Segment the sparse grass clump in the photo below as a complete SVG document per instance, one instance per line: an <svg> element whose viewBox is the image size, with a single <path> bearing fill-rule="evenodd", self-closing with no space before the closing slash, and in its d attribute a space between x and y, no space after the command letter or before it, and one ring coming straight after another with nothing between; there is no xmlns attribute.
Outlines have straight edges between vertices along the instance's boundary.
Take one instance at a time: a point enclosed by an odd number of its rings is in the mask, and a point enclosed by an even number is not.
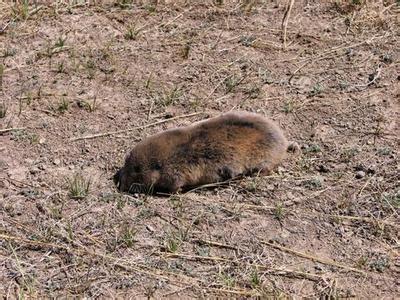
<svg viewBox="0 0 400 300"><path fill-rule="evenodd" d="M190 42L186 42L181 49L180 54L183 59L188 59L191 47Z"/></svg>
<svg viewBox="0 0 400 300"><path fill-rule="evenodd" d="M303 185L308 188L312 190L316 190L321 188L322 186L322 182L321 178L317 177L315 177L303 181Z"/></svg>
<svg viewBox="0 0 400 300"><path fill-rule="evenodd" d="M384 148L380 148L377 150L377 154L380 156L387 156L391 154L392 154L393 151L392 150L390 147L382 147Z"/></svg>
<svg viewBox="0 0 400 300"><path fill-rule="evenodd" d="M398 192L388 193L384 193L382 197L383 201L387 204L394 207L394 208L399 209L400 207L400 190L396 191Z"/></svg>
<svg viewBox="0 0 400 300"><path fill-rule="evenodd" d="M15 1L14 5L12 8L13 15L15 19L22 20L26 20L29 16L29 1L27 0L23 0L21 1Z"/></svg>
<svg viewBox="0 0 400 300"><path fill-rule="evenodd" d="M261 283L261 281L258 270L257 269L253 269L250 275L250 282L252 287L255 288L259 287Z"/></svg>
<svg viewBox="0 0 400 300"><path fill-rule="evenodd" d="M22 142L26 142L32 145L35 145L39 143L39 139L40 139L39 135L35 134L36 133L31 133L24 130L20 130L12 132L12 139L16 141Z"/></svg>
<svg viewBox="0 0 400 300"><path fill-rule="evenodd" d="M256 192L260 187L262 182L261 178L256 176L257 177L250 177L248 181L246 183L245 187L247 191L252 192Z"/></svg>
<svg viewBox="0 0 400 300"><path fill-rule="evenodd" d="M96 100L96 98L94 98L93 101L89 101L81 100L78 101L78 106L85 109L89 112L93 112L98 108L98 104Z"/></svg>
<svg viewBox="0 0 400 300"><path fill-rule="evenodd" d="M311 97L321 94L323 91L323 86L319 84L315 84L317 85L314 85L309 93L310 98Z"/></svg>
<svg viewBox="0 0 400 300"><path fill-rule="evenodd" d="M179 249L181 245L182 242L179 237L178 234L174 233L170 233L169 235L168 233L164 241L164 246L166 251L172 253L176 253Z"/></svg>
<svg viewBox="0 0 400 300"><path fill-rule="evenodd" d="M82 199L86 197L88 195L91 183L91 179L85 179L82 175L78 174L75 174L72 178L68 179L68 188L70 197L74 199Z"/></svg>
<svg viewBox="0 0 400 300"><path fill-rule="evenodd" d="M290 113L294 111L294 102L293 100L289 100L287 101L286 101L284 105L283 110L286 114Z"/></svg>
<svg viewBox="0 0 400 300"><path fill-rule="evenodd" d="M305 149L305 152L308 153L317 153L321 152L321 147L317 144L313 144L311 145Z"/></svg>
<svg viewBox="0 0 400 300"><path fill-rule="evenodd" d="M65 46L66 39L67 38L63 37L60 36L56 41L54 45L54 48L61 48Z"/></svg>
<svg viewBox="0 0 400 300"><path fill-rule="evenodd" d="M365 5L366 0L337 0L333 1L333 9L337 11L342 14L348 14L360 9L363 5Z"/></svg>
<svg viewBox="0 0 400 300"><path fill-rule="evenodd" d="M282 221L285 215L286 214L285 209L282 203L278 203L275 207L274 212L273 210L275 218L280 222Z"/></svg>
<svg viewBox="0 0 400 300"><path fill-rule="evenodd" d="M236 281L235 278L234 278L228 274L223 273L222 272L219 276L224 285L228 287L232 287L234 286Z"/></svg>
<svg viewBox="0 0 400 300"><path fill-rule="evenodd" d="M350 149L345 149L340 155L341 161L347 163L351 161L355 156L359 154L359 149L355 148L348 148Z"/></svg>
<svg viewBox="0 0 400 300"><path fill-rule="evenodd" d="M0 91L2 90L3 78L4 70L5 68L3 64L0 64Z"/></svg>
<svg viewBox="0 0 400 300"><path fill-rule="evenodd" d="M61 62L57 64L56 74L57 73L67 73L66 70L64 62Z"/></svg>
<svg viewBox="0 0 400 300"><path fill-rule="evenodd" d="M115 5L123 9L131 7L133 3L133 0L116 0L115 3Z"/></svg>
<svg viewBox="0 0 400 300"><path fill-rule="evenodd" d="M136 27L134 26L129 26L124 36L126 38L124 39L131 40L136 40L140 32L140 29L136 29Z"/></svg>
<svg viewBox="0 0 400 300"><path fill-rule="evenodd" d="M265 84L270 84L274 82L271 73L271 71L267 69L263 68L260 67L258 70L258 77L264 85Z"/></svg>
<svg viewBox="0 0 400 300"><path fill-rule="evenodd" d="M57 108L58 112L62 113L66 112L69 108L69 103L67 99L63 98L62 99L58 105L59 106Z"/></svg>
<svg viewBox="0 0 400 300"><path fill-rule="evenodd" d="M165 89L164 88L162 92L156 92L152 95L154 99L154 103L157 105L166 107L168 106L175 105L180 102L183 96L183 92L181 88L178 86L174 86L170 89ZM146 87L149 87L151 78L149 77L146 83Z"/></svg>
<svg viewBox="0 0 400 300"><path fill-rule="evenodd" d="M34 145L39 143L39 135L35 134L30 134L29 136L29 140L32 145Z"/></svg>
<svg viewBox="0 0 400 300"><path fill-rule="evenodd" d="M7 105L3 102L4 103L0 103L0 119L5 117L8 109Z"/></svg>
<svg viewBox="0 0 400 300"><path fill-rule="evenodd" d="M16 54L16 50L14 48L8 47L6 48L5 48L3 53L2 56L4 58L11 57L15 55Z"/></svg>
<svg viewBox="0 0 400 300"><path fill-rule="evenodd" d="M135 242L136 231L132 228L126 225L124 227L123 225L122 231L118 240L120 245L124 245L125 247L130 248L133 246L136 241Z"/></svg>
<svg viewBox="0 0 400 300"><path fill-rule="evenodd" d="M225 93L227 94L231 92L242 82L243 78L240 78L236 76L232 75L224 79L224 83Z"/></svg>

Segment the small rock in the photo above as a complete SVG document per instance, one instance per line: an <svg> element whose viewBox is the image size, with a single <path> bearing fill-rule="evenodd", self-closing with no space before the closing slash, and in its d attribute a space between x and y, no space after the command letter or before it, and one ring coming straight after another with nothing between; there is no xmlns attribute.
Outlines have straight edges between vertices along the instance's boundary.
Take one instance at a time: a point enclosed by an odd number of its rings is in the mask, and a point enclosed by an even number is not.
<svg viewBox="0 0 400 300"><path fill-rule="evenodd" d="M30 173L33 175L36 174L40 172L40 169L37 167L33 167L30 169Z"/></svg>
<svg viewBox="0 0 400 300"><path fill-rule="evenodd" d="M270 191L273 191L275 189L274 185L270 184L266 186L266 189Z"/></svg>
<svg viewBox="0 0 400 300"><path fill-rule="evenodd" d="M320 271L324 270L323 269L321 266L317 265L313 268L315 268L315 270Z"/></svg>
<svg viewBox="0 0 400 300"><path fill-rule="evenodd" d="M54 164L55 165L60 165L61 162L60 159L56 158L56 160L55 158L53 162Z"/></svg>
<svg viewBox="0 0 400 300"><path fill-rule="evenodd" d="M46 139L42 137L39 139L39 144L44 144L46 141Z"/></svg>
<svg viewBox="0 0 400 300"><path fill-rule="evenodd" d="M361 164L357 165L354 167L355 172L356 171L365 171L365 167Z"/></svg>
<svg viewBox="0 0 400 300"><path fill-rule="evenodd" d="M150 225L146 225L146 229L150 232L153 233L155 231L153 227Z"/></svg>
<svg viewBox="0 0 400 300"><path fill-rule="evenodd" d="M295 203L291 200L288 200L283 203L285 207L286 206L287 207L295 205L293 204Z"/></svg>
<svg viewBox="0 0 400 300"><path fill-rule="evenodd" d="M382 56L382 60L384 63L391 64L393 61L393 59L391 55L390 54L386 54Z"/></svg>
<svg viewBox="0 0 400 300"><path fill-rule="evenodd" d="M369 168L368 166L367 173L367 174L372 175L376 173L375 166L370 166Z"/></svg>
<svg viewBox="0 0 400 300"><path fill-rule="evenodd" d="M355 177L357 178L355 179L360 179L364 177L366 176L364 175L366 175L364 171L359 171L357 172Z"/></svg>
<svg viewBox="0 0 400 300"><path fill-rule="evenodd" d="M301 152L301 148L299 144L296 142L291 142L288 147L288 151L293 153L298 154Z"/></svg>
<svg viewBox="0 0 400 300"><path fill-rule="evenodd" d="M303 144L302 146L301 144L301 149L308 149L309 147L309 145L307 144Z"/></svg>
<svg viewBox="0 0 400 300"><path fill-rule="evenodd" d="M295 199L295 197L292 192L287 192L287 198L291 200Z"/></svg>
<svg viewBox="0 0 400 300"><path fill-rule="evenodd" d="M6 161L2 160L0 160L0 170L6 170L8 167L8 165Z"/></svg>
<svg viewBox="0 0 400 300"><path fill-rule="evenodd" d="M8 181L4 179L5 180L0 180L0 188L3 188L7 190L9 187L9 183Z"/></svg>
<svg viewBox="0 0 400 300"><path fill-rule="evenodd" d="M329 171L329 169L324 165L319 165L317 169L319 172L324 173L328 173Z"/></svg>

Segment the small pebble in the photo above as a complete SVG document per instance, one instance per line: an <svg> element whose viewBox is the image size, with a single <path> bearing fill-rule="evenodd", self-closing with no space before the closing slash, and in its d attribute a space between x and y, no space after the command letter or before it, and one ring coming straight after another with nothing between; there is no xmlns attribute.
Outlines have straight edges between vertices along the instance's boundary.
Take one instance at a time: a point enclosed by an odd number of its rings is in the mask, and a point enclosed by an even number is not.
<svg viewBox="0 0 400 300"><path fill-rule="evenodd" d="M56 158L53 163L55 164L53 165L59 165L61 163L60 159Z"/></svg>
<svg viewBox="0 0 400 300"><path fill-rule="evenodd" d="M40 169L37 167L33 167L30 169L30 173L33 175L36 174L40 172Z"/></svg>
<svg viewBox="0 0 400 300"><path fill-rule="evenodd" d="M146 225L146 229L150 232L153 233L155 231L153 227L150 225Z"/></svg>
<svg viewBox="0 0 400 300"><path fill-rule="evenodd" d="M359 171L357 172L355 177L357 178L355 179L360 179L364 177L365 177L365 172L363 171Z"/></svg>
<svg viewBox="0 0 400 300"><path fill-rule="evenodd" d="M329 170L325 165L319 165L317 169L318 171L322 173L326 173L330 171Z"/></svg>

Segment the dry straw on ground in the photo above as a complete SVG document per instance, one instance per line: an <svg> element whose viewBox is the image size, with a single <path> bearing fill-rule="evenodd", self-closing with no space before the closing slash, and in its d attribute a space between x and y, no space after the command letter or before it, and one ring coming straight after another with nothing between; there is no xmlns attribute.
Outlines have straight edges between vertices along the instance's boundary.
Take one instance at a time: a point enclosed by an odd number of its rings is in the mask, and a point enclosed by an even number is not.
<svg viewBox="0 0 400 300"><path fill-rule="evenodd" d="M399 163L399 88L400 10L398 1L227 1L148 1L111 0L107 1L2 1L0 7L0 295L11 298L87 297L150 298L228 297L299 298L399 298L399 208L400 204ZM153 133L235 109L253 111L269 116L281 125L289 138L300 145L300 155L291 155L272 176L248 178L201 187L180 195L149 196L119 194L110 179L127 152L136 142Z"/></svg>

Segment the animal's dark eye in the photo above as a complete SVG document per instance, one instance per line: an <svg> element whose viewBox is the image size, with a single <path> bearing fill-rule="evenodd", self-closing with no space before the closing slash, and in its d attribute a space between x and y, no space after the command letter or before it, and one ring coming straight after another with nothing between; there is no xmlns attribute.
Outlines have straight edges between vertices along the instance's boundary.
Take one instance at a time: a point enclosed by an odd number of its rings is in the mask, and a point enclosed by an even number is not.
<svg viewBox="0 0 400 300"><path fill-rule="evenodd" d="M162 167L160 163L158 162L152 162L151 166L152 168L152 169L156 170L160 170Z"/></svg>

